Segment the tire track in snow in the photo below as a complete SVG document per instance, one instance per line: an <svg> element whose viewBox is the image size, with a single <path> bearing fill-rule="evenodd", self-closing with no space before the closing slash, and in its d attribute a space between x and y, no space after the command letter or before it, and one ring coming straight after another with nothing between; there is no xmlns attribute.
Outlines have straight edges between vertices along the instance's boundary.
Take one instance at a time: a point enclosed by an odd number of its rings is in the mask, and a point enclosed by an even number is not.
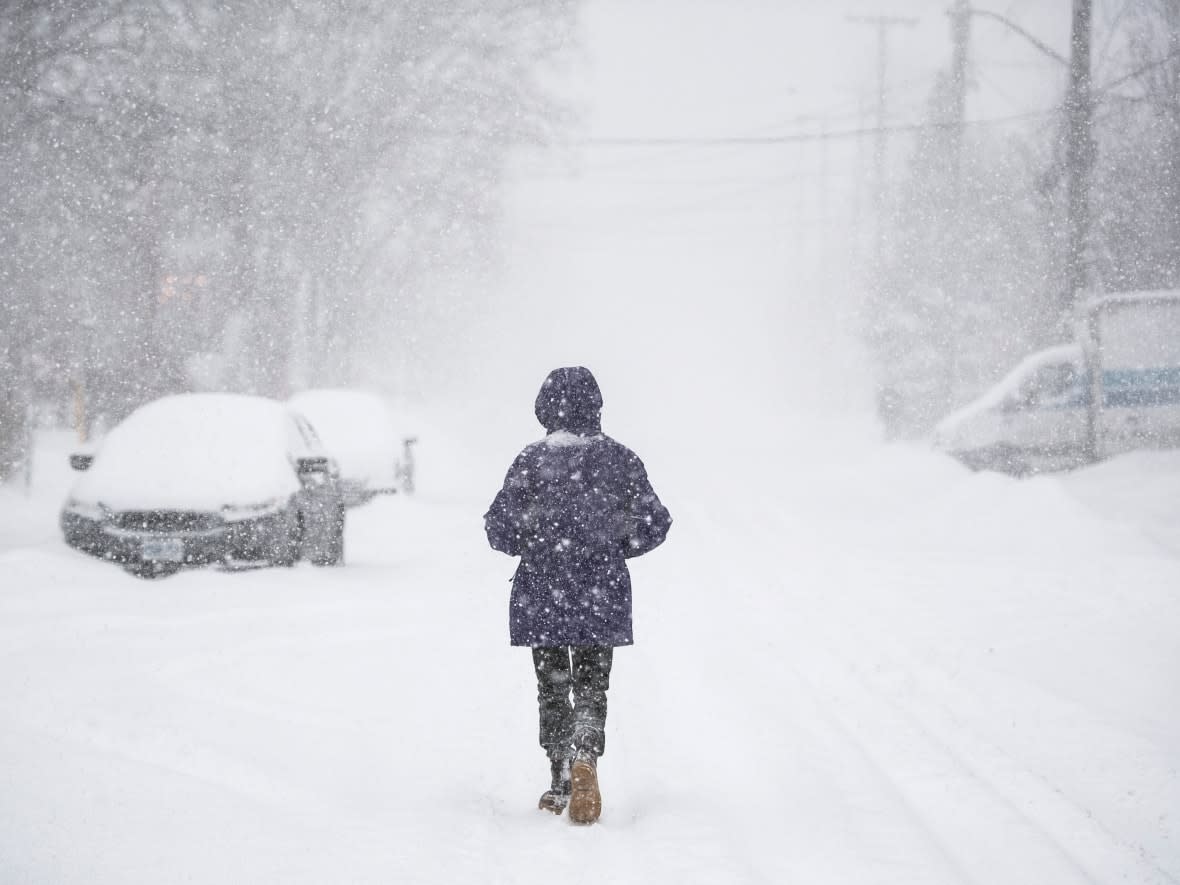
<svg viewBox="0 0 1180 885"><path fill-rule="evenodd" d="M1032 829L1041 833L1088 881L1105 882L1131 865L1144 883L1177 883L1176 879L1151 860L1139 846L1129 844L1103 825L1089 809L1074 800L1042 772L1035 771L1002 746L982 735L940 697L946 694L932 685L941 669L931 663L919 664L912 650L884 641L880 634L869 635L862 627L857 628L858 648L872 648L882 661L889 662L892 672L905 672L911 691L899 692L896 685L844 656L854 678L897 710L940 751L952 756L979 783L993 792ZM979 693L961 680L954 680L956 693L981 700Z"/></svg>
<svg viewBox="0 0 1180 885"><path fill-rule="evenodd" d="M746 818L747 839L759 845L782 844L781 853L754 848L745 854L756 857L764 880L852 881L881 879L880 863L901 870L892 882L972 882L908 803L837 719L824 710L822 693L810 687L790 651L812 626L786 594L774 589L779 576L732 566L735 561L765 562L768 551L783 548L778 538L764 537L756 526L758 515L714 504L680 514L682 531L687 523L709 543L689 544L700 553L689 557L693 584L676 588L670 597L722 593L728 617L715 621L726 634L738 626L737 634L710 644L705 666L679 675L696 696L692 708L706 711L709 727L702 731L720 746L678 750L678 757L705 769L700 783L737 819ZM665 633L697 623L693 615L679 613ZM773 618L760 617L767 609L768 595L774 595ZM715 548L727 551L724 562L707 554ZM866 775L878 786L866 796ZM898 820L909 820L909 827L898 827ZM849 777L850 766L863 776Z"/></svg>
<svg viewBox="0 0 1180 885"><path fill-rule="evenodd" d="M917 668L898 665L869 630L860 625L865 617L850 607L821 610L819 604L812 608L812 621L823 626L826 650L814 645L812 660L826 660L826 667L812 668L811 684L817 700L822 697L817 684L838 685L846 696L854 696L862 709L876 711L871 719L874 738L870 742L860 736L855 722L831 704L827 712L859 749L901 793L907 806L949 857L955 858L972 839L949 839L936 833L947 828L945 816L921 810L925 802L915 794L911 778L898 778L891 769L908 757L926 758L928 765L944 762L947 772L958 772L957 781L976 785L976 806L997 805L1003 810L998 819L1001 824L1005 816L1014 816L1033 843L1025 848L1034 852L1039 841L1059 863L1064 865L1066 881L1105 882L1108 875L1134 867L1144 882L1175 883L1175 879L1109 832L1084 808L1076 804L1040 774L1027 769L994 744L944 717L937 719L928 706L919 711L900 702L893 687L870 677L861 662L873 657L892 663L891 670L913 675ZM991 871L1003 852L981 858L977 867ZM894 754L881 754L878 749L886 739L893 739ZM997 881L1010 882L1023 871L1019 866ZM766 527L750 525L750 531L769 538ZM962 860L954 860L955 867L971 881ZM1028 881L1043 882L1044 871L1039 868ZM1007 766L994 761L999 757L1007 757ZM809 667L799 658L799 667ZM846 678L835 676L843 670ZM1039 815L1030 808L1043 809Z"/></svg>
<svg viewBox="0 0 1180 885"><path fill-rule="evenodd" d="M775 667L761 660L764 680L774 683L797 708L806 703L811 715L786 707L793 738L805 738L806 755L795 753L794 762L804 759L809 765L821 764L826 771L827 785L839 789L841 808L854 819L862 843L857 848L865 858L886 856L890 865L902 868L896 881L912 883L927 875L932 883L977 882L915 805L890 771L832 706L827 695L813 677L808 661L815 658L815 630L824 631L825 620L800 595L783 585L781 575L755 575L762 587L750 591L750 609L765 607L767 593L776 597L776 611L790 616L781 623L761 622L757 631L779 639L775 646L781 656ZM762 562L770 549L789 562L807 561L814 555L805 526L766 525L764 511L753 515L744 509L726 508L723 514L713 514L711 530L729 535L724 546L735 546L738 558L746 551L748 561ZM866 775L877 785L867 797L864 792ZM875 878L881 874L874 865L866 872ZM789 539L790 547L784 551L781 539ZM897 851L898 842L905 844L907 850ZM899 833L898 821L907 822ZM796 587L807 583L796 579Z"/></svg>
<svg viewBox="0 0 1180 885"><path fill-rule="evenodd" d="M677 547L657 553L659 564L644 562L635 567L636 645L616 653L608 721L608 747L600 768L604 794L602 832L612 832L612 850L628 857L626 865L617 862L606 881L646 882L671 880L695 883L757 883L775 881L761 876L751 858L760 853L751 843L748 806L742 807L740 796L745 789L761 786L744 776L746 758L741 748L740 703L732 697L732 683L721 651L702 643L694 607L719 586L708 562L686 570L680 552L693 544L684 534L700 524L686 509L677 514Z"/></svg>
<svg viewBox="0 0 1180 885"><path fill-rule="evenodd" d="M823 677L829 689L838 692L844 703L827 707L830 714L896 791L910 811L966 881L1008 883L1099 882L1040 821L1029 815L992 781L982 776L977 765L936 737L924 723L893 702L889 695L863 679L857 664L833 655L823 662ZM860 722L839 710L846 705L864 716ZM1003 851L1020 845L1016 861ZM976 847L981 838L993 842L989 847Z"/></svg>

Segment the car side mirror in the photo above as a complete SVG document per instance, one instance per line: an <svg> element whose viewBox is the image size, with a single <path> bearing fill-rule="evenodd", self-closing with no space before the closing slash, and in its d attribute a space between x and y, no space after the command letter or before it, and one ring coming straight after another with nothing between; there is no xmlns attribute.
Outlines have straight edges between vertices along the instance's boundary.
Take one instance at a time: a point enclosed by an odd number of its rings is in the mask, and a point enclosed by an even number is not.
<svg viewBox="0 0 1180 885"><path fill-rule="evenodd" d="M305 456L297 459L296 464L297 473L302 477L306 476L325 475L329 473L329 459L325 456Z"/></svg>
<svg viewBox="0 0 1180 885"><path fill-rule="evenodd" d="M73 453L69 455L69 463L71 468L76 471L87 471L91 466L94 459L94 455L89 453Z"/></svg>

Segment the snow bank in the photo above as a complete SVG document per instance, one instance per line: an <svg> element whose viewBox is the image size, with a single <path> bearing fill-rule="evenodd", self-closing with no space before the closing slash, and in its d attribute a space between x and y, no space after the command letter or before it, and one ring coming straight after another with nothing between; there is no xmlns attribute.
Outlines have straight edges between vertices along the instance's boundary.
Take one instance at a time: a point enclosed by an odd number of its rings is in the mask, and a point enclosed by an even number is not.
<svg viewBox="0 0 1180 885"><path fill-rule="evenodd" d="M1113 527L1132 526L1172 555L1180 555L1180 451L1175 450L1130 452L1071 474L1061 477L1062 486Z"/></svg>

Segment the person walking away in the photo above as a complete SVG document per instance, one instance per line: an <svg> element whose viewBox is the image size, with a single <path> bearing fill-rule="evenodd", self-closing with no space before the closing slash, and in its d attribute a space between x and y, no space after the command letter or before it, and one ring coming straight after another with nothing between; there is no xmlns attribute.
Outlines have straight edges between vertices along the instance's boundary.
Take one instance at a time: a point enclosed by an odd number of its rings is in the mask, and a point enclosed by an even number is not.
<svg viewBox="0 0 1180 885"><path fill-rule="evenodd" d="M570 819L577 823L595 823L602 811L596 764L605 751L606 698L615 648L633 644L631 584L626 560L654 549L665 540L672 519L649 483L643 463L633 452L601 431L602 395L590 370L580 366L559 368L548 375L535 401L535 413L548 435L525 448L514 461L484 520L490 546L520 560L512 585L509 614L511 645L531 647L538 688L540 743L550 761L551 785L539 801L539 808L559 814L568 806Z"/></svg>

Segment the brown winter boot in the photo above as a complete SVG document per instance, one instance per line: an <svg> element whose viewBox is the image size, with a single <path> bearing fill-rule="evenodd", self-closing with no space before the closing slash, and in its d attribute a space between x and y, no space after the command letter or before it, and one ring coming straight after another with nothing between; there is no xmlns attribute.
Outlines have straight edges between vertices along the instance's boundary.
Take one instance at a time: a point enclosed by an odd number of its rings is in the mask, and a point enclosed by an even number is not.
<svg viewBox="0 0 1180 885"><path fill-rule="evenodd" d="M571 767L571 792L569 802L569 815L572 822L580 824L591 824L597 821L601 813L601 799L596 770L596 762L593 756L578 755Z"/></svg>
<svg viewBox="0 0 1180 885"><path fill-rule="evenodd" d="M551 770L551 787L539 799L538 808L559 815L564 811L570 799L571 785L570 764L568 758L550 760Z"/></svg>

